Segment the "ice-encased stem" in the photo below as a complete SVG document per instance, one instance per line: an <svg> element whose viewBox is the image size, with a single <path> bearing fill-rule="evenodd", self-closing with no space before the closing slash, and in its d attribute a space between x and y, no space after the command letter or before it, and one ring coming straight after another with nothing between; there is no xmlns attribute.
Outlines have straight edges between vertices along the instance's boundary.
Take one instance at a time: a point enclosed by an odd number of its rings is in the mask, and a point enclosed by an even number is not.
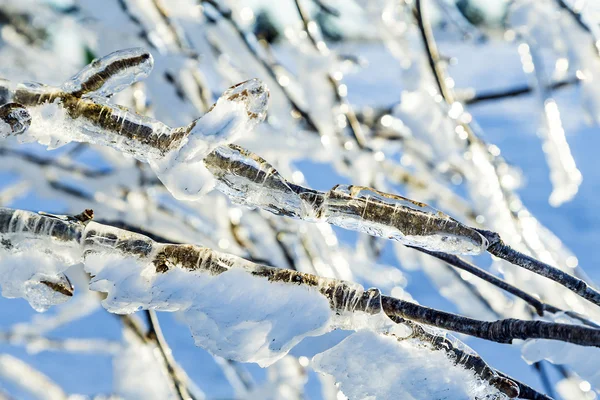
<svg viewBox="0 0 600 400"><path fill-rule="evenodd" d="M257 207L281 215L313 222L324 221L336 226L398 241L408 245L426 248L430 250L461 254L478 254L487 248L487 241L480 234L443 213L425 204L399 196L385 193L366 187L339 184L326 193L296 185L286 180L264 159L236 145L218 147L204 159L205 165L217 180L216 188L229 196L234 202L252 207Z"/></svg>
<svg viewBox="0 0 600 400"><path fill-rule="evenodd" d="M295 271L276 268L254 263L239 257L215 251L200 246L157 243L145 236L93 222L86 225L84 235L76 230L51 230L50 234L73 241L81 241L81 253L98 252L118 252L136 257L152 257L152 262L157 273L164 273L174 268L218 275L232 268L239 268L254 276L265 278L272 282L277 282L314 287L329 300L331 308L338 311L351 311L358 310L376 313L381 308L389 317L399 317L501 343L509 343L515 339L539 338L564 341L581 345L600 347L600 330L572 325L539 321L529 321L510 319L486 322L436 310L406 301L383 295L375 288L363 292L357 291L357 286L352 283ZM55 218L24 211L0 208L0 215L17 212L38 217L43 227L53 223ZM6 224L1 224L0 229L6 229ZM39 234L48 235L44 230Z"/></svg>

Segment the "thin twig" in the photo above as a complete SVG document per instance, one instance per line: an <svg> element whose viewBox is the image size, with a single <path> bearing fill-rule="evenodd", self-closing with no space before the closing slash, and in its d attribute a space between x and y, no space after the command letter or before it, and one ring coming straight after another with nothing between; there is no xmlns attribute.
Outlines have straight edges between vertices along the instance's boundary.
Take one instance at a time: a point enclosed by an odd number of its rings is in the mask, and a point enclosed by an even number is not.
<svg viewBox="0 0 600 400"><path fill-rule="evenodd" d="M580 296L593 303L600 306L600 292L589 286L586 282L563 271L531 257L516 250L511 247L504 242L497 233L478 229L475 229L480 233L488 240L489 244L487 250L490 254L552 280L567 288Z"/></svg>
<svg viewBox="0 0 600 400"><path fill-rule="evenodd" d="M457 256L440 252L435 252L420 248L412 247L416 250L430 255L439 259L455 267L468 272L477 277L523 300L534 308L539 316L543 316L545 311L553 314L564 313L569 316L580 321L586 325L595 328L600 329L600 325L578 314L571 311L566 311L546 303L486 271Z"/></svg>
<svg viewBox="0 0 600 400"><path fill-rule="evenodd" d="M497 90L482 91L473 93L472 95L468 95L461 98L461 102L468 105L478 104L484 102L498 100L515 97L533 93L535 89L528 85L522 85L524 86L519 86ZM566 79L553 82L552 84L548 85L547 90L553 91L565 87L576 85L580 84L580 79L576 77L571 77Z"/></svg>

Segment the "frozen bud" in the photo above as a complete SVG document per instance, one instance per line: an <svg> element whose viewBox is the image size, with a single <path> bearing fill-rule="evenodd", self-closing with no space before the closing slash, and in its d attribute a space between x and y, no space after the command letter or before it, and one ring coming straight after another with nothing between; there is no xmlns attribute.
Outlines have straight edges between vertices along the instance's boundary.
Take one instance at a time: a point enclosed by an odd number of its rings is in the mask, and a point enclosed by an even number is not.
<svg viewBox="0 0 600 400"><path fill-rule="evenodd" d="M224 99L237 102L243 102L246 106L246 110L250 119L256 119L260 121L264 120L266 115L269 97L269 90L263 82L255 78L236 84L225 91L222 96Z"/></svg>
<svg viewBox="0 0 600 400"><path fill-rule="evenodd" d="M0 107L0 118L3 123L0 126L0 137L6 137L12 134L18 135L26 131L31 124L31 116L27 110L23 105L16 103L9 103Z"/></svg>
<svg viewBox="0 0 600 400"><path fill-rule="evenodd" d="M74 289L70 281L64 274L60 273L54 276L42 274L38 273L24 283L24 296L35 310L39 312L46 311L50 306L64 303L72 297Z"/></svg>

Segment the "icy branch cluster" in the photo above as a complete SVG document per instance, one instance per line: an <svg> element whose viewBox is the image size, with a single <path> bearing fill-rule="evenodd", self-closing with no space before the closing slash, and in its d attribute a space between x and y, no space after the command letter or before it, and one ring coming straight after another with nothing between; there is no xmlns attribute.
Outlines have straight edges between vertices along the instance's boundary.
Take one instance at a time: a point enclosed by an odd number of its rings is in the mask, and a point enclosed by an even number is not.
<svg viewBox="0 0 600 400"><path fill-rule="evenodd" d="M427 342L416 338L402 341L414 333L409 325L397 325L385 316L382 307L381 293L376 289L364 290L361 285L258 265L240 258L197 246L158 243L145 236L93 222L42 215L2 208L0 214L5 222L2 228L5 251L4 262L19 260L20 252L11 247L9 240L22 243L21 236L46 240L49 252L56 246L52 241L59 241L58 254L64 241L73 247L74 253L79 252L86 270L92 277L89 286L91 290L107 293L102 305L111 313L128 314L139 310L180 311L184 320L188 324L197 345L220 357L267 366L280 359L305 337L321 335L335 328L356 329L369 329L391 336L391 348L414 354L413 368L424 369L423 380L433 371L425 368L431 360L420 353L429 352ZM448 354L435 350L446 364L434 363L438 375L448 370L462 371L470 379L453 389L470 398L477 398L482 391L504 399L504 394L488 382L468 371L472 366L463 364ZM116 388L128 397L127 390L139 374L151 380L153 374L161 374L160 368L154 371L122 361L131 357L143 363L153 357L148 349L135 344L137 339L129 338L130 343L114 362L118 375L132 377L126 388ZM23 296L36 307L46 307L56 303L54 296L49 296L46 288L40 287L38 277L34 276L25 282L14 278L9 283L13 286L21 285L28 289ZM424 399L441 389L419 385L420 390L405 388L406 393L414 393L415 398ZM364 345L379 347L373 337L358 334L354 338ZM443 386L453 378L449 377L437 383ZM75 258L63 261L66 265L79 261ZM47 274L48 281L56 278ZM15 294L2 292L6 297ZM357 388L364 384L356 381Z"/></svg>
<svg viewBox="0 0 600 400"><path fill-rule="evenodd" d="M88 222L90 216L59 217L19 211L0 213L0 286L4 297L24 297L37 311L53 310L0 332L0 340L30 350L110 354L114 359L114 393L125 398L204 398L233 396L215 393L209 382L194 382L173 358L155 320L142 325L134 312L177 311L198 345L212 352L211 363L228 381L237 398L304 399L314 379L307 371L319 370L324 398L448 398L547 398L517 380L505 378L440 330L425 330L415 321L432 316L411 298L424 295L406 285L412 270L421 270L445 298L476 323L465 325L465 317L434 313L435 322L505 341L524 337L523 357L544 372L549 360L561 365L556 390L564 398L591 398L600 385L591 355L597 349L554 340L532 339L517 328L534 326L597 330L600 312L590 301L597 292L572 253L555 234L541 224L517 194L528 175L506 162L512 155L490 142L469 111L472 104L512 96L535 96L533 112L550 172L550 203L555 207L575 197L583 178L569 145L574 107L567 108L557 94L564 87L576 87L591 121L600 122L598 9L592 2L517 0L503 13L502 29L475 23L462 4L438 0L349 2L298 0L283 4L202 0L88 0L64 1L0 1L0 174L0 205L73 214L92 207L100 221ZM473 51L497 48L520 59L525 85L494 94L462 89L452 58L457 42ZM122 314L123 340L53 338L53 330L98 313L100 301L110 312ZM19 366L1 371L0 381L20 388L19 376L37 376L35 388L58 386L23 362L3 355L0 364ZM264 382L235 360L270 365ZM357 330L334 347L325 333L333 329ZM505 258L493 257L488 269L485 257L463 258L508 249L514 252ZM381 297L405 306L389 320ZM321 354L297 357L308 345L295 346L305 337ZM545 273L533 274L521 265L531 257ZM360 232L355 244L334 227ZM310 282L288 282L306 274L319 278ZM502 67L491 63L485 67L503 73ZM530 324L510 324L511 317ZM137 381L157 384L142 388Z"/></svg>

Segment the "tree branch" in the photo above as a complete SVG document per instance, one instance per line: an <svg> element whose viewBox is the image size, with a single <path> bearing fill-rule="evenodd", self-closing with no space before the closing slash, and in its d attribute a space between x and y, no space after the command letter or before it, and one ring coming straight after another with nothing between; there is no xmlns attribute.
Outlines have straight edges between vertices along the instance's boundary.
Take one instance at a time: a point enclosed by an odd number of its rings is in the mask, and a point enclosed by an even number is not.
<svg viewBox="0 0 600 400"><path fill-rule="evenodd" d="M190 271L196 271L217 275L231 268L241 268L252 275L265 278L271 281L313 287L329 300L332 308L338 311L348 311L339 307L347 305L348 295L357 296L355 309L370 312L378 312L379 299L384 312L391 317L395 316L500 343L509 343L516 339L552 339L587 346L600 347L600 330L581 326L548 322L507 319L491 322L481 321L434 309L380 294L378 289L370 289L359 296L353 284L344 281L320 277L315 275L257 264L238 257L217 252L209 249L191 245L161 244L160 250L153 257L157 272L167 272L172 265ZM124 231L127 235L121 238L112 233L104 237L99 230L110 228L94 222L93 228L76 226L82 222L72 219L57 225L57 217L37 214L19 210L0 208L0 234L5 235L18 234L23 223L35 228L28 234L36 234L39 238L56 237L63 241L78 242L87 242L93 239L94 243L112 248L116 245L117 238L119 247L113 250L140 256L140 250L148 257L150 250L145 248L159 245L149 238L132 232Z"/></svg>
<svg viewBox="0 0 600 400"><path fill-rule="evenodd" d="M460 99L465 105L471 105L489 101L500 100L524 95L533 93L535 89L528 85L523 85L504 89L475 92L473 94L465 96ZM576 77L571 77L566 79L553 82L545 89L551 91L565 87L576 85L580 84L580 79Z"/></svg>
<svg viewBox="0 0 600 400"><path fill-rule="evenodd" d="M552 280L567 288L580 296L593 303L600 306L600 292L589 286L586 282L567 273L557 268L551 266L539 260L533 258L514 249L505 243L497 233L478 229L475 229L479 232L488 240L489 244L487 250L490 254Z"/></svg>

